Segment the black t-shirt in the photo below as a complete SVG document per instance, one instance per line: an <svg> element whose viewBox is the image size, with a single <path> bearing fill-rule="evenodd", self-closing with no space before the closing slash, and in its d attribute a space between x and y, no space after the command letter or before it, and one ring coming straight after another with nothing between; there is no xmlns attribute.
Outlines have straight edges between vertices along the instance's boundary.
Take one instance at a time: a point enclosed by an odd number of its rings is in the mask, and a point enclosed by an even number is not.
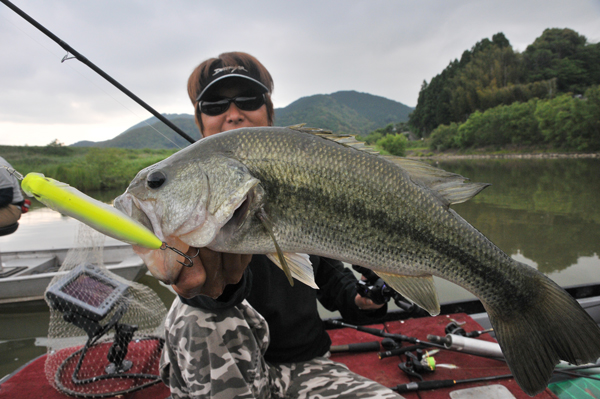
<svg viewBox="0 0 600 399"><path fill-rule="evenodd" d="M269 326L271 340L265 356L266 361L272 363L286 363L306 361L325 354L330 348L331 342L318 312L317 298L325 308L331 311L339 311L345 320L355 323L375 322L387 312L386 306L376 311L362 311L353 303L356 295L356 279L352 271L344 267L342 262L318 256L310 256L315 274L315 281L320 289L316 290L295 280L292 288L284 273L264 255L254 255L239 284L227 286L223 294L215 300L201 295L191 299L181 298L182 302L192 306L212 311L236 305L245 298L265 319Z"/></svg>

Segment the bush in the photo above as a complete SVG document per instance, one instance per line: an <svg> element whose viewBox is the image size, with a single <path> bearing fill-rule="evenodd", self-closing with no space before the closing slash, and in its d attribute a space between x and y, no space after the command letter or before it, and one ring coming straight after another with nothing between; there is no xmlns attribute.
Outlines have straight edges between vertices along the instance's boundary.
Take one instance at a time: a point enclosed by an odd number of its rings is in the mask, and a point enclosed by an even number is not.
<svg viewBox="0 0 600 399"><path fill-rule="evenodd" d="M536 111L535 115L539 123L539 127L546 142L557 148L562 148L581 151L600 151L600 86L595 86L588 89L582 98L577 98L567 94L548 101L541 102Z"/></svg>
<svg viewBox="0 0 600 399"><path fill-rule="evenodd" d="M406 152L406 148L408 140L403 134L397 134L393 135L389 134L384 137L378 140L375 144L392 155L399 156L404 156Z"/></svg>
<svg viewBox="0 0 600 399"><path fill-rule="evenodd" d="M549 145L554 148L582 151L600 151L600 86L593 86L586 91L584 96L574 97L570 94L564 94L554 98L542 100L535 98L523 103L517 102L488 109L484 112L476 111L462 124L439 125L431 134L430 149L441 151L453 148L461 148L515 145Z"/></svg>
<svg viewBox="0 0 600 399"><path fill-rule="evenodd" d="M429 146L431 150L443 151L448 149L457 147L456 143L456 139L458 134L458 126L456 123L452 123L449 125L441 125L436 128L432 133L430 137L430 144Z"/></svg>

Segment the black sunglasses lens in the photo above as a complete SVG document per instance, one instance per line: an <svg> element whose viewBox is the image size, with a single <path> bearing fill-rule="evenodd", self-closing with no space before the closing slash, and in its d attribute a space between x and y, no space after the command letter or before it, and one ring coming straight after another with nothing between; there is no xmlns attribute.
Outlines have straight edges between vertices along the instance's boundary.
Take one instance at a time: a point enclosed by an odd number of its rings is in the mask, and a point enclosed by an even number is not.
<svg viewBox="0 0 600 399"><path fill-rule="evenodd" d="M200 111L205 114L209 116L216 116L221 114L225 112L229 107L230 103L230 99L220 100L221 101L210 102L202 101L200 104Z"/></svg>
<svg viewBox="0 0 600 399"><path fill-rule="evenodd" d="M238 97L233 99L235 104L240 110L247 111L253 111L259 109L265 102L264 95L253 97Z"/></svg>
<svg viewBox="0 0 600 399"><path fill-rule="evenodd" d="M226 112L232 101L240 110L247 111L253 111L259 109L265 102L264 94L253 97L238 97L211 102L205 101L201 101L199 105L200 109L200 112L210 116L216 116Z"/></svg>

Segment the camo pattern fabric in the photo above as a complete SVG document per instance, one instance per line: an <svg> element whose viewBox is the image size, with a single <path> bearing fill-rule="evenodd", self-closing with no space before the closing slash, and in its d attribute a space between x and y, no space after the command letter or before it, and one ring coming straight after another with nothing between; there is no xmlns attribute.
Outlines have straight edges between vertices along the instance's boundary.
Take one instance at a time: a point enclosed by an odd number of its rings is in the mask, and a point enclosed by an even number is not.
<svg viewBox="0 0 600 399"><path fill-rule="evenodd" d="M402 396L375 382L353 373L344 365L322 357L307 362L271 365L264 361L263 355L268 347L269 337L268 325L262 316L245 300L239 305L216 312L208 312L183 304L178 298L174 301L166 321L165 343L160 368L162 380L170 387L172 398L203 398L220 399L245 398L402 398Z"/></svg>

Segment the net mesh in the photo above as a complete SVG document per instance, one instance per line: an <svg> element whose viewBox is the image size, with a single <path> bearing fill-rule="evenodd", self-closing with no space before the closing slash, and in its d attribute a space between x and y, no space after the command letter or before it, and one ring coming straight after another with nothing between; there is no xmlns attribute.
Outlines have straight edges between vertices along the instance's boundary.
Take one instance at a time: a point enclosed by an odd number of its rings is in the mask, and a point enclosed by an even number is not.
<svg viewBox="0 0 600 399"><path fill-rule="evenodd" d="M45 366L46 376L51 385L63 393L80 397L108 397L136 391L159 382L158 366L163 344L163 326L167 311L164 304L155 292L147 286L127 280L108 270L103 262L104 242L105 236L82 224L79 228L75 247L69 251L59 273L49 285L45 296L50 308L50 320L48 336L48 354Z"/></svg>

